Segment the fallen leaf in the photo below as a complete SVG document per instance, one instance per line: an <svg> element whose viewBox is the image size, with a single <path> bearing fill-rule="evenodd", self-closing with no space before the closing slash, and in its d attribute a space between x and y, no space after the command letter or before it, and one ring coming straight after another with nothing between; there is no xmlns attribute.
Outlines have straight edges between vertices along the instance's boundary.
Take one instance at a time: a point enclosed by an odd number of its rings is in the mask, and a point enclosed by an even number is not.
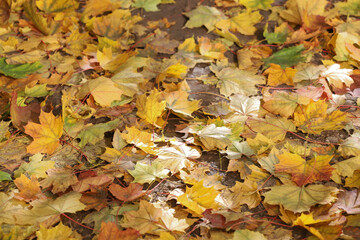
<svg viewBox="0 0 360 240"><path fill-rule="evenodd" d="M48 113L41 111L39 119L40 124L35 123L30 121L25 127L25 133L31 136L34 140L27 148L28 153L36 154L40 152L43 153L52 154L60 144L60 138L63 132L63 123L61 118L59 117L56 118L52 113Z"/></svg>
<svg viewBox="0 0 360 240"><path fill-rule="evenodd" d="M330 186L318 185L310 185L305 187L280 185L282 186L277 186L271 187L269 191L263 194L265 197L265 202L272 205L277 204L281 204L286 209L295 212L302 212L309 211L310 207L311 207L317 204L328 204L336 199L336 195L339 191L339 189ZM288 196L285 199L284 196Z"/></svg>
<svg viewBox="0 0 360 240"><path fill-rule="evenodd" d="M301 186L318 181L326 180L330 180L331 175L334 168L330 166L329 161L334 157L327 155L317 155L312 159L307 161L297 154L293 154L289 152L284 152L276 157L281 161L275 165L276 172L285 172L291 174L293 181L299 186Z"/></svg>
<svg viewBox="0 0 360 240"><path fill-rule="evenodd" d="M209 208L216 209L220 206L214 201L217 196L220 193L213 188L214 187L207 188L203 186L203 181L200 181L192 186L191 188L187 187L186 188L186 192L182 195L177 198L177 199L180 203L188 208L193 212L197 213L195 214L201 215L205 210Z"/></svg>
<svg viewBox="0 0 360 240"><path fill-rule="evenodd" d="M271 86L277 86L283 84L289 85L292 86L294 85L293 80L296 70L291 68L282 69L280 65L271 63L269 68L263 73L267 75L268 75L268 79L267 84Z"/></svg>
<svg viewBox="0 0 360 240"><path fill-rule="evenodd" d="M150 165L145 163L137 162L134 170L128 170L129 173L135 178L134 181L135 182L142 184L146 183L150 183L157 179L158 178L162 179L163 178L167 178L168 176L169 170L164 168L164 167L161 163L157 162L155 162Z"/></svg>
<svg viewBox="0 0 360 240"><path fill-rule="evenodd" d="M120 185L112 183L109 187L109 190L111 193L113 195L118 199L122 201L132 201L144 195L146 193L143 191L143 187L141 184L135 183L130 183L128 187L121 187Z"/></svg>
<svg viewBox="0 0 360 240"><path fill-rule="evenodd" d="M157 208L152 204L146 201L142 200L140 202L140 206L138 211L129 211L124 213L124 220L121 226L125 227L129 227L133 228L137 230L142 234L146 233L150 233L154 231L159 228L158 223L162 215L162 210L163 209Z"/></svg>
<svg viewBox="0 0 360 240"><path fill-rule="evenodd" d="M36 230L36 235L37 239L42 240L49 240L53 239L62 240L66 240L71 239L69 240L78 239L75 237L77 233L72 231L72 229L62 224L62 222L61 221L58 225L52 228L46 228L42 225L40 225L40 228L37 232Z"/></svg>

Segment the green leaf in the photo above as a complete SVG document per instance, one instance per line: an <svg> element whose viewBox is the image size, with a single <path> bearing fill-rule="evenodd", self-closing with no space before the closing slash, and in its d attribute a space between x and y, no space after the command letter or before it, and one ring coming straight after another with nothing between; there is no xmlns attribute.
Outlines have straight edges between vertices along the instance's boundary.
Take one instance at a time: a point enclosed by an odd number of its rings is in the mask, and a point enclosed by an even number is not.
<svg viewBox="0 0 360 240"><path fill-rule="evenodd" d="M42 64L39 62L23 64L7 64L5 58L1 58L0 61L0 73L1 73L7 76L15 78L24 78L29 74L33 73L38 70L42 68Z"/></svg>
<svg viewBox="0 0 360 240"><path fill-rule="evenodd" d="M269 44L281 44L285 42L287 38L288 34L288 27L287 23L281 25L280 26L275 28L274 32L268 32L268 24L266 24L265 29L263 35L266 39Z"/></svg>
<svg viewBox="0 0 360 240"><path fill-rule="evenodd" d="M295 212L300 212L309 211L311 207L317 204L328 204L336 199L336 194L340 191L336 187L320 185L312 185L304 187L294 186L283 185L279 186L275 186L270 188L271 190L263 194L265 197L265 202L273 205L278 204L276 205L282 204L285 209Z"/></svg>
<svg viewBox="0 0 360 240"><path fill-rule="evenodd" d="M271 56L268 58L264 59L264 62L267 67L271 64L269 63L274 63L280 65L284 70L286 67L290 67L295 65L300 62L305 61L306 57L302 55L302 51L306 49L303 45L299 45L293 47L285 48L275 53Z"/></svg>
<svg viewBox="0 0 360 240"><path fill-rule="evenodd" d="M10 174L6 172L0 171L0 181L7 181L7 180L11 181L12 179Z"/></svg>
<svg viewBox="0 0 360 240"><path fill-rule="evenodd" d="M46 85L48 84L39 84L32 87L30 88L26 86L25 89L25 95L29 97L43 97L47 95L48 95L49 91L48 92Z"/></svg>
<svg viewBox="0 0 360 240"><path fill-rule="evenodd" d="M119 118L114 120L106 123L102 123L86 127L78 134L78 138L80 138L79 147L83 147L88 143L95 144L99 141L104 138L104 133L108 131L110 131L117 127L120 122Z"/></svg>
<svg viewBox="0 0 360 240"><path fill-rule="evenodd" d="M161 0L135 0L133 6L135 7L142 8L146 11L150 12L159 11L159 8L158 10L157 5L161 3Z"/></svg>

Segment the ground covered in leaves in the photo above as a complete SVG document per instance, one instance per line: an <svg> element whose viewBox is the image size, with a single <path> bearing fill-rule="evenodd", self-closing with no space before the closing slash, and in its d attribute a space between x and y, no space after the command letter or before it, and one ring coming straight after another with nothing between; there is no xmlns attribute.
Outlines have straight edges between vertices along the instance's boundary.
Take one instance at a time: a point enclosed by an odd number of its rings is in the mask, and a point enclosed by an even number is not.
<svg viewBox="0 0 360 240"><path fill-rule="evenodd" d="M356 0L341 1L313 0L216 0L210 1L168 0L0 0L0 221L0 239L7 239L244 239L360 239L360 70L360 2Z"/></svg>

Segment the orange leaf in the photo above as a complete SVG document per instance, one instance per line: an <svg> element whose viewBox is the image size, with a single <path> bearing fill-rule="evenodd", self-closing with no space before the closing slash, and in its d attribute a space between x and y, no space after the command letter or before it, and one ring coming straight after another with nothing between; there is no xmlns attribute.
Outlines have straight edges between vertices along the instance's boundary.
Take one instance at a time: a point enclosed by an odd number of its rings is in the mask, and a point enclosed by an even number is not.
<svg viewBox="0 0 360 240"><path fill-rule="evenodd" d="M283 84L290 85L294 85L293 80L296 70L291 68L282 69L280 65L276 64L270 64L270 68L267 69L264 73L269 75L268 78L268 82L267 84L271 86L277 86Z"/></svg>
<svg viewBox="0 0 360 240"><path fill-rule="evenodd" d="M15 179L14 182L17 187L20 191L19 193L15 193L15 197L18 199L23 200L27 202L37 199L42 198L46 198L43 194L40 188L40 185L36 177L32 176L31 179L22 174L21 175L20 177Z"/></svg>
<svg viewBox="0 0 360 240"><path fill-rule="evenodd" d="M56 118L52 113L48 113L41 111L39 119L40 119L40 124L35 123L30 121L25 127L25 133L31 136L34 140L27 148L27 152L33 154L39 153L43 153L52 154L56 149L59 145L59 139L62 135L63 131L63 123L60 117Z"/></svg>
<svg viewBox="0 0 360 240"><path fill-rule="evenodd" d="M129 240L137 240L140 235L138 231L133 229L127 229L123 231L120 231L114 222L102 222L101 224L101 228L98 240L110 240L114 239Z"/></svg>
<svg viewBox="0 0 360 240"><path fill-rule="evenodd" d="M292 180L300 186L304 185L318 181L325 180L330 180L331 175L334 168L329 165L329 161L334 157L330 155L317 155L311 160L307 161L301 157L297 154L293 154L289 152L284 153L277 156L280 161L276 166L275 164L276 172L284 172L288 173L292 175Z"/></svg>
<svg viewBox="0 0 360 240"><path fill-rule="evenodd" d="M124 188L116 184L112 183L109 188L109 191L118 199L122 201L132 201L144 195L145 193L142 191L143 187L141 184L135 183L130 183L130 185L129 186Z"/></svg>

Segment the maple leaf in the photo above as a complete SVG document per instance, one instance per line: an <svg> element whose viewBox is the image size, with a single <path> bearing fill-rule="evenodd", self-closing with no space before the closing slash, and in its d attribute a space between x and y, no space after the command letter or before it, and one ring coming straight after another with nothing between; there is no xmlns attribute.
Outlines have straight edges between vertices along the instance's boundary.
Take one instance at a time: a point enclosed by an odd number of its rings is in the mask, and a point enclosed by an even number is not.
<svg viewBox="0 0 360 240"><path fill-rule="evenodd" d="M43 153L52 154L60 144L60 138L63 132L63 123L61 118L59 117L56 118L52 113L48 113L41 111L39 118L40 124L35 123L30 121L25 127L25 133L31 136L34 140L27 148L28 153L36 154L40 152Z"/></svg>
<svg viewBox="0 0 360 240"><path fill-rule="evenodd" d="M327 79L329 83L333 85L338 88L342 88L343 87L343 83L347 86L349 87L354 81L353 80L350 76L352 74L353 70L351 69L340 69L340 65L338 64L334 64L330 66L327 69L321 73L321 77L323 77Z"/></svg>
<svg viewBox="0 0 360 240"><path fill-rule="evenodd" d="M77 177L73 174L71 170L58 168L54 168L56 169L50 169L47 171L48 175L45 179L40 182L42 188L47 188L52 186L51 192L55 194L61 192L65 192L70 186L74 184L78 181Z"/></svg>
<svg viewBox="0 0 360 240"><path fill-rule="evenodd" d="M263 35L266 39L269 44L275 44L273 43L280 44L281 44L285 42L290 31L291 31L289 25L285 22L280 25L281 26L275 27L275 28L274 32L268 32L268 23L265 27L265 31L264 29Z"/></svg>
<svg viewBox="0 0 360 240"><path fill-rule="evenodd" d="M27 178L25 175L21 174L21 176L15 179L14 182L20 192L19 193L15 193L15 198L28 202L32 201L36 199L42 199L47 198L43 194L41 190L40 185L36 177L32 175L31 179Z"/></svg>
<svg viewBox="0 0 360 240"><path fill-rule="evenodd" d="M186 165L190 165L189 159L195 159L200 158L201 154L198 149L191 147L188 146L182 143L178 143L171 147L163 147L158 150L156 154L158 158L153 162L155 163L159 163L169 170L173 173L175 173L182 169L186 167Z"/></svg>
<svg viewBox="0 0 360 240"><path fill-rule="evenodd" d="M299 186L306 185L306 184L324 180L330 180L331 175L334 168L329 165L329 161L333 158L333 156L323 155L317 155L311 160L307 161L298 155L287 152L285 152L277 156L280 161L279 163L275 165L276 172L284 172L288 173L292 175L292 180Z"/></svg>
<svg viewBox="0 0 360 240"><path fill-rule="evenodd" d="M315 220L312 213L308 214L301 213L301 217L300 215L293 223L293 226L301 226L308 230L309 231L314 235L320 239L326 240L325 239L318 230L314 227L308 226L309 225L323 222L330 221L328 220Z"/></svg>
<svg viewBox="0 0 360 240"><path fill-rule="evenodd" d="M201 27L203 25L210 31L214 30L214 26L219 20L226 19L226 16L216 8L207 6L200 5L195 9L191 11L184 14L185 16L189 17L189 19L186 23L184 27L191 28Z"/></svg>
<svg viewBox="0 0 360 240"><path fill-rule="evenodd" d="M36 200L31 203L33 208L29 210L22 210L20 216L17 220L21 224L27 224L31 222L39 223L51 219L56 219L63 213L74 213L83 210L86 206L80 202L81 194L77 192L71 192L54 199Z"/></svg>
<svg viewBox="0 0 360 240"><path fill-rule="evenodd" d="M119 239L134 240L138 239L140 236L139 231L130 228L122 231L120 231L115 222L102 222L101 224L101 228L98 239L101 240Z"/></svg>
<svg viewBox="0 0 360 240"><path fill-rule="evenodd" d="M142 8L146 11L150 12L155 11L159 11L159 8L158 10L157 5L161 3L161 0L135 0L133 4L134 7L136 7Z"/></svg>
<svg viewBox="0 0 360 240"><path fill-rule="evenodd" d="M42 161L43 155L39 153L30 157L30 161L27 163L28 162L23 162L19 168L14 172L14 176L17 177L24 173L29 176L34 176L38 178L46 178L47 176L46 171L47 171L54 168L55 162L50 160L51 161Z"/></svg>
<svg viewBox="0 0 360 240"><path fill-rule="evenodd" d="M78 239L74 236L77 236L77 232L73 232L72 229L62 224L62 222L55 227L46 229L45 226L41 225L40 224L40 229L37 231L36 232L37 239L42 240L49 240L53 239L62 240L67 240L65 239L73 240Z"/></svg>
<svg viewBox="0 0 360 240"><path fill-rule="evenodd" d="M230 129L226 127L219 127L214 124L210 124L203 128L196 131L191 130L190 132L195 133L199 136L201 142L207 150L211 150L215 148L223 149L228 145L230 144L229 136L231 133L231 129Z"/></svg>
<svg viewBox="0 0 360 240"><path fill-rule="evenodd" d="M340 145L339 150L342 155L342 156L346 157L351 156L358 156L360 153L360 144L359 146L360 138L360 132L354 132L351 136L344 140Z"/></svg>
<svg viewBox="0 0 360 240"><path fill-rule="evenodd" d="M212 43L211 40L209 38L205 37L200 37L199 39L198 37L199 47L199 51L202 56L215 59L219 59L220 60L225 58L224 54L227 50L225 45L223 43L214 41Z"/></svg>
<svg viewBox="0 0 360 240"><path fill-rule="evenodd" d="M191 117L191 115L194 111L198 110L200 106L199 107L200 100L196 100L190 101L188 99L189 94L185 91L175 91L163 94L166 101L167 107L169 109L177 113L183 114L183 115Z"/></svg>
<svg viewBox="0 0 360 240"><path fill-rule="evenodd" d="M293 78L296 72L296 70L291 68L287 68L284 70L282 69L280 65L271 63L270 66L264 73L265 74L269 75L267 84L271 86L277 86L282 84L293 85Z"/></svg>
<svg viewBox="0 0 360 240"><path fill-rule="evenodd" d="M127 133L121 133L122 138L127 142L131 144L133 144L137 147L148 153L155 153L155 151L151 149L156 146L155 145L153 141L153 139L152 134L146 131L142 131L133 126L131 127L126 127L126 129Z"/></svg>
<svg viewBox="0 0 360 240"><path fill-rule="evenodd" d="M339 192L339 189L330 186L318 185L310 185L305 187L281 185L282 186L277 186L271 187L269 191L263 194L265 197L265 202L269 204L282 204L285 209L295 212L300 212L309 211L310 207L311 207L317 204L328 204L336 199L335 195Z"/></svg>
<svg viewBox="0 0 360 240"><path fill-rule="evenodd" d="M158 223L162 215L162 209L158 208L157 208L152 204L146 201L142 200L140 200L140 206L138 211L133 211L125 212L124 215L124 222L120 225L124 227L129 227L133 228L137 230L142 234L149 232L150 233L159 228Z"/></svg>
<svg viewBox="0 0 360 240"><path fill-rule="evenodd" d="M249 116L256 116L258 111L259 111L260 105L260 99L257 97L251 97L251 98L241 94L235 94L231 96L230 97L230 108L234 110L242 115Z"/></svg>
<svg viewBox="0 0 360 240"><path fill-rule="evenodd" d="M260 195L257 190L258 190L258 187L256 183L248 180L247 179L244 183L236 182L235 186L231 188L227 189L221 193L218 199L219 204L220 204L227 208L237 212L241 212L242 206L242 205L247 204L247 205L250 209L258 206L261 200Z"/></svg>
<svg viewBox="0 0 360 240"><path fill-rule="evenodd" d="M78 7L79 3L74 0L66 1L68 0L59 0L61 1L55 0L38 0L40 1L36 1L36 5L38 8L46 13L54 13L58 12L74 10Z"/></svg>
<svg viewBox="0 0 360 240"><path fill-rule="evenodd" d="M150 183L158 178L167 178L168 176L169 170L164 168L164 167L161 163L157 162L155 162L150 165L145 163L137 162L134 170L128 170L131 175L135 178L133 182L137 182L141 184L148 183Z"/></svg>
<svg viewBox="0 0 360 240"><path fill-rule="evenodd" d="M299 95L299 94L283 92L279 91L276 91L271 94L264 93L263 97L264 103L262 106L264 109L274 114L278 114L283 117L288 118L292 115L299 104L306 105L310 103L310 99L308 97Z"/></svg>
<svg viewBox="0 0 360 240"><path fill-rule="evenodd" d="M301 131L305 133L318 134L325 130L337 130L342 129L347 119L347 114L338 110L336 110L328 114L327 111L328 104L324 100L315 101L317 102L312 101L306 106L298 106L294 114L294 123Z"/></svg>
<svg viewBox="0 0 360 240"><path fill-rule="evenodd" d="M220 93L228 97L229 96L234 93L242 94L247 96L251 95L256 94L258 90L255 86L257 84L264 84L264 77L260 76L248 71L241 70L237 68L224 68L219 71L213 64L210 68L215 74L218 79L217 86L220 87Z"/></svg>
<svg viewBox="0 0 360 240"><path fill-rule="evenodd" d="M109 187L109 191L118 199L122 201L132 201L144 195L146 193L142 191L143 187L141 184L134 183L130 183L128 187L122 187L116 184L112 183Z"/></svg>
<svg viewBox="0 0 360 240"><path fill-rule="evenodd" d="M217 22L215 26L218 28L225 30L230 30L234 32L238 32L245 35L252 35L255 33L256 29L257 28L253 25L260 22L262 18L261 14L257 11L248 11L240 13L229 19L224 19L220 21Z"/></svg>
<svg viewBox="0 0 360 240"><path fill-rule="evenodd" d="M156 90L154 90L150 92L149 96L147 96L147 94L140 95L137 99L136 104L137 110L138 108L137 114L139 117L145 120L151 124L157 126L158 128L157 122L159 117L161 116L165 109L166 105L166 101L163 100L161 96L162 94Z"/></svg>
<svg viewBox="0 0 360 240"><path fill-rule="evenodd" d="M73 185L72 186L73 190L77 192L83 192L88 190L93 186L105 186L110 184L113 180L114 179L106 175L100 175L98 176L90 177L80 180Z"/></svg>
<svg viewBox="0 0 360 240"><path fill-rule="evenodd" d="M104 138L104 133L108 131L110 131L117 127L119 125L120 121L119 119L116 119L105 123L101 123L84 127L81 132L77 135L77 138L80 138L79 147L84 147L87 143L95 144L99 141Z"/></svg>
<svg viewBox="0 0 360 240"><path fill-rule="evenodd" d="M354 189L355 190L347 191L343 191L338 195L338 199L336 203L333 205L335 206L342 209L349 214L359 214L360 212L360 198L358 190Z"/></svg>
<svg viewBox="0 0 360 240"><path fill-rule="evenodd" d="M219 193L219 192L214 189L213 187L207 188L203 186L203 181L200 181L192 186L191 188L186 187L186 192L182 195L177 198L177 199L180 203L188 208L193 212L194 212L199 215L203 212L208 208L216 209L220 206L215 202L215 199Z"/></svg>
<svg viewBox="0 0 360 240"><path fill-rule="evenodd" d="M267 117L264 119L260 119L252 118L247 120L247 123L253 131L260 133L269 139L270 139L274 142L276 142L284 140L287 132L291 132L295 131L295 127L293 123L291 121L284 118Z"/></svg>

